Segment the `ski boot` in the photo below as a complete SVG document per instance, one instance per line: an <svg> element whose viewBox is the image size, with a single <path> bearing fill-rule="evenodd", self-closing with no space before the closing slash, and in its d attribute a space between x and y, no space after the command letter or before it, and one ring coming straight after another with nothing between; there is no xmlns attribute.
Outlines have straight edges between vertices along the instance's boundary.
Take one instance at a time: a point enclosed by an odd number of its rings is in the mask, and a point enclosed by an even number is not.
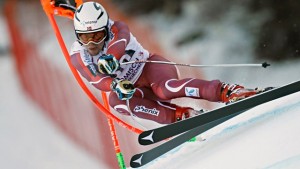
<svg viewBox="0 0 300 169"><path fill-rule="evenodd" d="M208 111L203 109L199 110L195 110L191 108L185 107L177 107L176 110L175 115L175 119L176 117L175 121L179 121L189 118L194 117L198 115L200 115Z"/></svg>
<svg viewBox="0 0 300 169"><path fill-rule="evenodd" d="M202 110L195 110L191 108L183 107L177 107L176 109L175 118L176 116L176 121L180 121L185 119L194 117L202 114L208 111L209 110L200 109ZM204 141L207 139L205 139L200 135L201 136L191 138L188 142Z"/></svg>

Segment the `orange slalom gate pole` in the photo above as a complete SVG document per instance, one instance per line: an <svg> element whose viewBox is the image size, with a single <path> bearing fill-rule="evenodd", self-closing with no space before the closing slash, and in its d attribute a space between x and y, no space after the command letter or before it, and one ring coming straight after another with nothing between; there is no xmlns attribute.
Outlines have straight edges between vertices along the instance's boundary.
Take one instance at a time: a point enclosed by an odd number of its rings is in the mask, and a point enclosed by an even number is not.
<svg viewBox="0 0 300 169"><path fill-rule="evenodd" d="M109 118L108 117L108 122L110 129L113 142L115 149L116 155L120 169L126 169L126 167L123 155L120 148L119 143L116 132L113 120ZM105 92L101 92L103 100L104 105L109 111L109 106L106 94Z"/></svg>

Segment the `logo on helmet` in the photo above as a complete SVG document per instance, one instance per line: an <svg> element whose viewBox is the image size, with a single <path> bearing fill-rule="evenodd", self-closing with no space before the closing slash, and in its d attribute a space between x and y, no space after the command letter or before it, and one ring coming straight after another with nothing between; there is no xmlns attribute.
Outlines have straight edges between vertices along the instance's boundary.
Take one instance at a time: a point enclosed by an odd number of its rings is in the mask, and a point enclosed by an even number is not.
<svg viewBox="0 0 300 169"><path fill-rule="evenodd" d="M84 28L86 24L96 24L98 22L96 21L88 21L84 22L86 21L81 21L80 23Z"/></svg>
<svg viewBox="0 0 300 169"><path fill-rule="evenodd" d="M80 21L80 25L84 27L85 26L85 22L84 21Z"/></svg>
<svg viewBox="0 0 300 169"><path fill-rule="evenodd" d="M96 21L86 21L85 24L96 24L97 23L97 19Z"/></svg>

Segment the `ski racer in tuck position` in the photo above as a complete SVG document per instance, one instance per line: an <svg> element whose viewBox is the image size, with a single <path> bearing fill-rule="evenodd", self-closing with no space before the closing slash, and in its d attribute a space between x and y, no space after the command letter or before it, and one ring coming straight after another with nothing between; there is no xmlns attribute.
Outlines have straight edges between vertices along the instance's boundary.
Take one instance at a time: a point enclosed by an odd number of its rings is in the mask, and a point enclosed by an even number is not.
<svg viewBox="0 0 300 169"><path fill-rule="evenodd" d="M111 20L106 11L101 4L94 2L85 2L76 9L74 17L74 26L77 39L73 44L70 52L72 64L79 72L91 84L98 89L106 92L110 91L109 100L110 106L118 112L125 115L130 115L132 113L137 117L154 121L163 124L167 124L193 116L198 112L188 107L180 107L169 102L172 99L184 97L203 99L213 102L223 102L225 103L255 95L259 91L251 89L247 89L240 85L232 85L216 80L209 81L192 78L179 79L177 69L174 65L144 63L122 64L131 61L139 61L143 60L158 61L169 61L158 54L151 53L145 49L140 44L130 31L128 27L124 22ZM129 107L127 107L126 101L129 101Z"/></svg>

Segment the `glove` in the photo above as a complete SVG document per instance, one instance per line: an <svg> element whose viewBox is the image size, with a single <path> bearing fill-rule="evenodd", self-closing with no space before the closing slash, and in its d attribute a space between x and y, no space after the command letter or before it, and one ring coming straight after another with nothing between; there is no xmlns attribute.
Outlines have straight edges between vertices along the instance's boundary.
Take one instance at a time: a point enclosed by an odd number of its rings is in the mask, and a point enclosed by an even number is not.
<svg viewBox="0 0 300 169"><path fill-rule="evenodd" d="M133 84L130 81L126 80L118 79L116 78L112 81L111 86L112 91L114 91L117 95L120 100L128 100L132 98L133 94L134 94L136 89L135 89Z"/></svg>
<svg viewBox="0 0 300 169"><path fill-rule="evenodd" d="M231 103L248 97L256 94L260 92L259 90L253 89L246 89L242 86L234 84L235 85L231 85L224 83L222 83L221 88L221 101L227 103Z"/></svg>
<svg viewBox="0 0 300 169"><path fill-rule="evenodd" d="M113 55L109 54L108 55L104 54L105 55L100 56L97 62L98 64L98 71L103 74L110 75L114 73L119 67L119 63L118 61Z"/></svg>

